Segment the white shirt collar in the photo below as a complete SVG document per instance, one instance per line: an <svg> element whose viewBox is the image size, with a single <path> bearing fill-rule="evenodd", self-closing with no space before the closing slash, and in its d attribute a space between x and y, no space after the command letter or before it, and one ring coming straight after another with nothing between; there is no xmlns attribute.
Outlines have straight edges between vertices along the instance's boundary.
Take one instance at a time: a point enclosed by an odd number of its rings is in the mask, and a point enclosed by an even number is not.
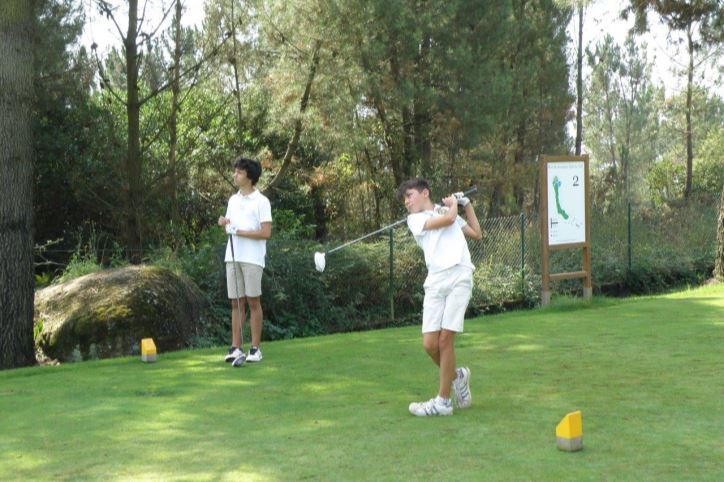
<svg viewBox="0 0 724 482"><path fill-rule="evenodd" d="M248 199L252 199L258 195L259 191L259 190L255 188L252 192L247 195L244 195L239 189L236 194L243 198Z"/></svg>

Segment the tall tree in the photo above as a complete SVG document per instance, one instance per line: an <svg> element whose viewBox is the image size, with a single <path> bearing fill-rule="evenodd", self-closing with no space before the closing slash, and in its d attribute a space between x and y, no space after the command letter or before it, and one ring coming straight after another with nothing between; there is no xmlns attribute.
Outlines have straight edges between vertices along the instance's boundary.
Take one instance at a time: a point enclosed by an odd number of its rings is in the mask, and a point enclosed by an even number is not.
<svg viewBox="0 0 724 482"><path fill-rule="evenodd" d="M182 12L182 4L181 0L175 0L175 13L173 21L173 46L172 81L171 88L172 92L171 111L168 124L169 124L169 191L171 203L171 216L174 226L178 226L180 222L180 215L178 203L178 199L177 144L178 133L177 116L180 106L181 79L182 35L182 28L181 24Z"/></svg>
<svg viewBox="0 0 724 482"><path fill-rule="evenodd" d="M717 233L717 249L715 259L715 266L714 275L723 281L724 281L724 187L723 185L720 198Z"/></svg>
<svg viewBox="0 0 724 482"><path fill-rule="evenodd" d="M700 50L704 44L721 44L724 40L724 10L721 6L720 0L630 0L630 5L621 13L625 16L633 12L635 16L635 30L639 32L646 31L648 27L647 20L647 13L651 10L655 11L672 32L679 31L685 33L688 58L688 65L686 69L687 81L687 94L686 117L687 121L686 140L686 185L684 193L685 198L690 197L692 190L693 162L694 154L692 128L692 96L694 87L695 59L696 52Z"/></svg>
<svg viewBox="0 0 724 482"><path fill-rule="evenodd" d="M69 227L73 230L87 219L98 221L105 218L109 227L116 223L111 214L97 212L108 208L93 195L98 184L112 185L104 178L91 174L80 159L90 159L101 164L96 152L88 152L91 144L103 145L104 154L112 151L102 132L101 110L93 102L90 94L94 70L85 48L74 51L73 47L80 39L83 28L83 15L75 0L40 0L36 3L38 21L36 27L35 50L44 54L34 56L34 102L33 119L35 167L34 215L36 240L56 239L64 237ZM73 181L81 178L80 170L83 178L82 188ZM102 162L106 171L115 172L106 162ZM78 195L93 199L86 204ZM92 187L88 181L90 177L96 182ZM111 211L115 211L117 203L112 203Z"/></svg>
<svg viewBox="0 0 724 482"><path fill-rule="evenodd" d="M124 83L124 94L115 91L114 84L104 70L99 59L98 64L103 85L109 93L109 98L124 106L126 114L126 134L125 179L122 187L124 192L126 227L125 231L126 245L131 262L140 262L142 257L144 224L143 210L149 186L144 183L144 157L151 143L158 139L160 133L166 131L167 119L156 133L149 134L147 143L142 145L141 115L142 109L172 87L175 83L173 74L168 78L158 73L160 62L154 62L143 56L142 47L146 46L149 53L153 52L156 35L175 5L172 1L162 13L162 18L154 25L148 25L147 10L148 2L144 2L144 8L139 18L139 0L128 0L128 25L125 32L120 28L115 15L116 8L107 0L94 0L102 14L112 20L123 43L123 75L120 80ZM214 45L205 56L178 73L178 78L184 78L197 72L202 64L217 54L222 45ZM148 70L144 80L144 66Z"/></svg>
<svg viewBox="0 0 724 482"><path fill-rule="evenodd" d="M630 35L621 49L609 34L587 54L592 77L585 94L585 109L587 117L586 145L590 147L595 162L609 169L615 182L620 180L623 193L626 197L630 196L634 178L640 180L649 164L656 159L656 135L659 125L659 104L661 93L651 82L651 67L642 49Z"/></svg>
<svg viewBox="0 0 724 482"><path fill-rule="evenodd" d="M3 254L0 260L0 369L30 365L35 362L33 340L33 304L34 298L32 214L33 164L31 116L33 96L33 54L32 47L35 16L35 2L24 0L7 0L0 3L0 74L0 141L0 188L3 194L0 204L0 249Z"/></svg>

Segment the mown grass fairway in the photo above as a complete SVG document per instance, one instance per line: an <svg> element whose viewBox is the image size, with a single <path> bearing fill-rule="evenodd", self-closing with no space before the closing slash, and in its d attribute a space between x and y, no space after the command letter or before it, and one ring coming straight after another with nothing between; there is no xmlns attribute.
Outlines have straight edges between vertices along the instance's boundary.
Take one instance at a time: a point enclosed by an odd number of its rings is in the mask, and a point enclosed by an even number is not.
<svg viewBox="0 0 724 482"><path fill-rule="evenodd" d="M662 296L624 300L563 301L548 309L516 312L466 321L466 333L458 339L458 360L472 368L473 407L449 417L421 419L408 415L407 404L434 396L437 372L422 350L418 327L265 343L263 363L234 369L221 361L225 348L160 354L158 363L147 365L130 358L0 372L0 480L170 480L720 480L724 472L724 286L718 285ZM554 430L562 415L577 408L583 411L584 451L566 454L556 449Z"/></svg>

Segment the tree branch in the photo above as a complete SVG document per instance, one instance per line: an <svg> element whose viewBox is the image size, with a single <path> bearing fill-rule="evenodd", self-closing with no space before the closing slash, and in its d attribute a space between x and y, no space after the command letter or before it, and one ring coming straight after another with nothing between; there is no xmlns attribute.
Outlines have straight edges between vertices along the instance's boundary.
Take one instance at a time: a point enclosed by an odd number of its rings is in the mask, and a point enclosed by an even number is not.
<svg viewBox="0 0 724 482"><path fill-rule="evenodd" d="M272 189L278 185L283 178L286 172L290 166L293 155L297 148L302 130L302 117L307 108L312 85L313 84L320 58L321 43L318 39L315 43L314 51L307 81L303 95L300 102L299 116L295 122L294 132L292 138L289 142L283 159L281 168L264 190L265 195L270 193Z"/></svg>
<svg viewBox="0 0 724 482"><path fill-rule="evenodd" d="M222 42L222 43L214 47L212 51L208 56L204 57L196 63L179 74L179 78L186 77L189 73L197 70L209 59L217 55L220 49L231 36L227 35ZM173 79L168 81L158 88L148 94L139 101L139 107L144 105L147 102L164 91L170 88L173 84Z"/></svg>
<svg viewBox="0 0 724 482"><path fill-rule="evenodd" d="M105 89L119 102L123 105L127 105L127 103L120 95L116 93L112 86L103 69L103 67L99 57L98 57L95 47L93 49L102 83L101 87Z"/></svg>
<svg viewBox="0 0 724 482"><path fill-rule="evenodd" d="M96 3L102 13L113 22L123 42L125 43L126 37L117 22L113 14L111 6L104 0L96 0Z"/></svg>
<svg viewBox="0 0 724 482"><path fill-rule="evenodd" d="M168 9L164 13L162 18L155 29L149 34L141 34L144 39L137 44L140 46L145 42L151 39L158 31L165 21L174 5L175 5L175 2L171 2ZM145 4L144 6L144 16L145 14ZM144 22L142 17L141 24ZM140 30L140 24L139 26L139 32Z"/></svg>

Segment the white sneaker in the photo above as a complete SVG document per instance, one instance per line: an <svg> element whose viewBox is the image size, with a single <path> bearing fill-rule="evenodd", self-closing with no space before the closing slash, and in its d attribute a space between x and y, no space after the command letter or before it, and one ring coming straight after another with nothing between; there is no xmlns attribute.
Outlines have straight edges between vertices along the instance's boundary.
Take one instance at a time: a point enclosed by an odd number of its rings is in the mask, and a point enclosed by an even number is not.
<svg viewBox="0 0 724 482"><path fill-rule="evenodd" d="M472 402L472 396L469 385L470 377L470 369L467 367L461 367L456 370L456 377L453 383L454 392L458 408L468 408Z"/></svg>
<svg viewBox="0 0 724 482"><path fill-rule="evenodd" d="M246 359L246 361L251 362L258 362L262 360L263 356L261 351L258 347L254 352L252 347Z"/></svg>
<svg viewBox="0 0 724 482"><path fill-rule="evenodd" d="M442 402L438 402L437 397L424 402L414 402L409 405L409 409L410 413L416 416L446 416L454 414L452 404L446 405Z"/></svg>
<svg viewBox="0 0 724 482"><path fill-rule="evenodd" d="M243 353L240 349L235 347L231 347L228 352L226 356L224 357L224 361L228 363L232 362L237 358L243 354Z"/></svg>
<svg viewBox="0 0 724 482"><path fill-rule="evenodd" d="M241 367L244 363L246 361L247 355L240 351L240 355L235 358L232 362L232 367Z"/></svg>

